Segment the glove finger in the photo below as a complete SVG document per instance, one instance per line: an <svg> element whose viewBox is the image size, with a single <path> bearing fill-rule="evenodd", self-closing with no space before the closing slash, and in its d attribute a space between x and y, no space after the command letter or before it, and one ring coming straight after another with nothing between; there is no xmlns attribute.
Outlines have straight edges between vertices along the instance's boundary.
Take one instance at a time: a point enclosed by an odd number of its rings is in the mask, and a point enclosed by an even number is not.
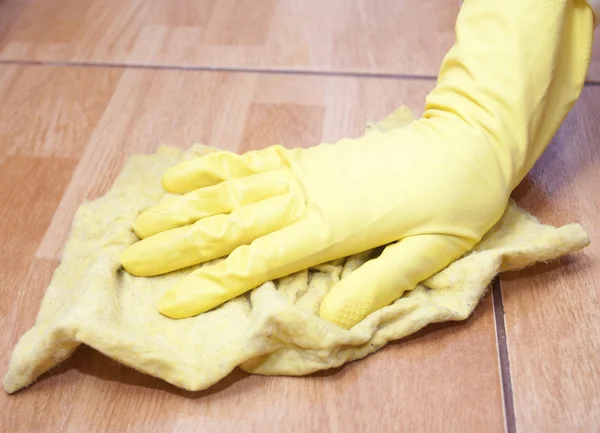
<svg viewBox="0 0 600 433"><path fill-rule="evenodd" d="M320 308L320 317L344 328L349 329L368 315L390 304L401 296L405 291L413 289L418 283L427 279L461 256L472 247L473 242L459 237L447 235L420 235L405 238L387 247L379 257L367 262L335 286L324 299Z"/></svg>
<svg viewBox="0 0 600 433"><path fill-rule="evenodd" d="M285 165L282 155L285 150L280 146L271 146L261 150L251 151L240 155L230 152L216 152L200 158L196 158L176 165L165 172L162 179L162 183L165 190L172 193L183 194L200 188L217 184L225 180L244 177L278 168Z"/></svg>
<svg viewBox="0 0 600 433"><path fill-rule="evenodd" d="M133 244L123 251L120 257L120 261L125 270L136 276L150 276L162 274L194 265L225 256L239 246L251 243L255 239L273 232L293 223L301 218L304 208L304 201L294 193L273 197L237 208L229 215L222 214L202 219L191 225L162 232Z"/></svg>
<svg viewBox="0 0 600 433"><path fill-rule="evenodd" d="M318 237L318 228L310 219L306 218L281 230L255 240L252 244L239 247L227 258L220 263L196 270L165 293L159 301L158 308L161 313L172 318L186 318L208 311L268 281L288 275L320 262L319 254L314 251L320 244Z"/></svg>
<svg viewBox="0 0 600 433"><path fill-rule="evenodd" d="M290 180L290 171L286 168L261 173L243 178L234 179L212 186L195 190L167 201L145 211L138 216L133 226L133 230L139 238L143 239L164 231L191 224L203 218L219 214L229 213L239 207L285 193L288 189Z"/></svg>

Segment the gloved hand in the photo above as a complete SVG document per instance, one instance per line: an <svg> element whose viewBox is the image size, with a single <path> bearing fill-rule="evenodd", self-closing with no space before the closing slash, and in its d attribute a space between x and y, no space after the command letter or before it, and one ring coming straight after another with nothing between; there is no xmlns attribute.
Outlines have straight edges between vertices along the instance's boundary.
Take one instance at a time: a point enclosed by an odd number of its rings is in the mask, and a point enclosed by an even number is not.
<svg viewBox="0 0 600 433"><path fill-rule="evenodd" d="M124 268L133 275L152 276L229 255L218 264L198 269L169 290L159 301L159 312L173 318L184 318L205 312L269 280L275 279L323 262L388 244L383 253L340 282L325 298L319 314L347 329L372 312L387 305L470 250L501 217L512 189L523 179L552 137L582 90L590 59L594 15L584 1L526 0L469 0L464 2L456 25L457 42L445 58L437 86L428 97L423 117L404 128L305 149L290 149L274 146L240 155L220 152L176 166L163 175L164 189L180 196L140 214L133 229L142 240L125 249L120 258Z"/></svg>

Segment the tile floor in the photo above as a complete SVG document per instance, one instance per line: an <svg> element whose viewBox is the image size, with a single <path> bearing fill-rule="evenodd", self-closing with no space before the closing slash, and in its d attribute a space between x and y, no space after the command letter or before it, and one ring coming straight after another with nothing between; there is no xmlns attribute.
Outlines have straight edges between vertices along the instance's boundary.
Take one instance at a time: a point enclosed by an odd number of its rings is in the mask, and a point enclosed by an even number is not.
<svg viewBox="0 0 600 433"><path fill-rule="evenodd" d="M184 148L196 141L241 152L279 142L289 146L305 146L361 133L366 122L383 116L401 104L420 110L445 52L452 45L457 0L305 0L105 0L0 0L0 252L0 314L0 364L5 368L14 342L32 325L43 294L58 260L74 214L81 201L104 194L130 153L154 151L161 142ZM592 238L591 246L558 262L502 276L471 318L461 323L435 326L344 368L303 378L263 378L237 372L206 392L191 394L117 364L86 346L32 387L13 396L0 395L0 431L212 431L247 430L278 431L587 432L600 431L600 271L599 223L600 199L600 44L596 44L588 85L555 140L514 195L519 204L548 224L582 223Z"/></svg>

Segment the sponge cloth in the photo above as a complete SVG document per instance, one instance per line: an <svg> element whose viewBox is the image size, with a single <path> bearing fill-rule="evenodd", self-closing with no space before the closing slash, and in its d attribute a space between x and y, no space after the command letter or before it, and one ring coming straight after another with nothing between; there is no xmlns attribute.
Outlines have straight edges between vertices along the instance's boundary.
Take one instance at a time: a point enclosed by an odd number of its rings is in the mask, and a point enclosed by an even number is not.
<svg viewBox="0 0 600 433"><path fill-rule="evenodd" d="M498 272L519 269L537 262L553 259L586 246L590 241L583 228L576 224L557 228L544 225L510 202L502 218L472 251L388 306L371 314L349 331L318 318L319 307L327 292L337 283L379 253L377 249L317 266L265 284L211 311L189 319L173 320L163 316L156 310L156 301L176 282L198 267L149 278L134 277L121 269L118 254L137 239L130 229L137 215L167 196L161 186L161 173L184 160L201 157L215 150L197 144L186 151L164 146L154 154L131 156L109 193L95 201L84 203L78 210L60 263L46 292L34 326L22 336L14 349L4 381L5 391L12 393L32 383L42 374L70 356L79 344L85 344L124 364L188 390L202 390L216 383L238 366L247 372L266 375L304 375L362 358L384 347L388 342L406 337L431 323L464 320L472 313L493 278ZM412 120L412 112L402 107L382 121L367 125L367 133L375 133L400 126Z"/></svg>

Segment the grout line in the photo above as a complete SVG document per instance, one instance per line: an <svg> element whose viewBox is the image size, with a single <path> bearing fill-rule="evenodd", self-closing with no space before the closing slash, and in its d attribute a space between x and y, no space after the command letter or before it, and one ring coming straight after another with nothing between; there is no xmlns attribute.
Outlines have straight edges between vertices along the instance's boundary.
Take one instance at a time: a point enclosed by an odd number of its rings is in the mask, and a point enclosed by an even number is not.
<svg viewBox="0 0 600 433"><path fill-rule="evenodd" d="M0 59L0 65L43 66L57 67L122 68L154 70L200 71L211 72L247 73L266 74L276 74L341 77L360 78L399 79L422 80L437 80L437 75L419 74L395 74L342 71L322 71L306 69L249 68L241 67L220 67L189 65L168 65L154 64L120 63L84 62L72 62L68 61L64 62L45 61L23 60L12 60Z"/></svg>
<svg viewBox="0 0 600 433"><path fill-rule="evenodd" d="M492 295L498 353L503 399L505 426L506 433L517 433L512 384L508 352L505 321L505 315L500 282L498 277L492 281Z"/></svg>
<svg viewBox="0 0 600 433"><path fill-rule="evenodd" d="M195 71L241 73L272 74L336 77L390 79L423 80L437 80L437 75L424 74L384 73L355 72L349 71L324 71L305 69L265 68L201 66L197 65L169 65L157 64L123 63L85 62L20 60L0 59L0 65L42 66L59 67L114 68L152 70ZM600 80L585 80L585 86L600 86Z"/></svg>

